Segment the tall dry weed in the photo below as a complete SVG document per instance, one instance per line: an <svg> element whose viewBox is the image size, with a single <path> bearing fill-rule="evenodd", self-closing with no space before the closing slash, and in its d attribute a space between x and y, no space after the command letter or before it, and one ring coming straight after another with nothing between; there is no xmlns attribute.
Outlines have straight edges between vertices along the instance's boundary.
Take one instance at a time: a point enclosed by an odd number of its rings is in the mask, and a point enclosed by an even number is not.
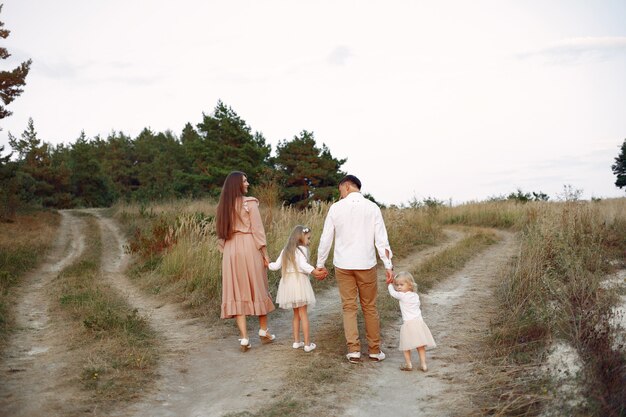
<svg viewBox="0 0 626 417"><path fill-rule="evenodd" d="M214 221L216 206L214 201L204 200L200 201L177 201L152 205L125 204L121 203L114 208L116 218L125 224L130 236L129 250L144 257L142 280L152 292L165 294L189 306L195 311L215 317L221 298L221 254L217 248ZM330 203L324 203L302 210L286 206L274 206L262 203L273 201L276 195L275 191L268 185L260 194L260 209L266 233L268 253L273 261L277 258L293 228L299 224L308 226L311 230L310 253L310 263L315 265L317 258L317 249ZM405 256L417 247L432 245L442 239L441 227L424 211L409 209L391 209L382 211L395 257ZM281 273L269 271L268 275L271 293L275 293ZM316 290L335 284L332 276L324 281L311 281ZM332 267L332 250L326 264Z"/></svg>
<svg viewBox="0 0 626 417"><path fill-rule="evenodd" d="M626 200L622 199L619 203L613 202L607 204L578 202L542 204L533 217L522 227L520 252L502 286L500 293L502 315L493 328L493 345L496 358L513 366L540 366L551 340L560 338L575 347L584 361L583 377L579 382L584 386L586 398L571 411L574 415L621 415L625 409L626 356L616 348L615 335L610 329L612 296L602 289L600 284L610 270L611 256L616 256L610 245L612 234L626 233L622 224L626 211ZM545 399L558 395L537 371L534 378L512 378L502 384L497 394L508 399L500 406L501 415L523 415L536 412ZM534 399L527 402L521 396ZM620 206L622 210L615 210L615 206Z"/></svg>
<svg viewBox="0 0 626 417"><path fill-rule="evenodd" d="M452 207L440 207L436 215L438 223L447 224L494 228L520 230L528 216L532 217L534 210L540 209L546 203L540 202L536 202L522 203L510 201L494 201L492 202L474 202Z"/></svg>

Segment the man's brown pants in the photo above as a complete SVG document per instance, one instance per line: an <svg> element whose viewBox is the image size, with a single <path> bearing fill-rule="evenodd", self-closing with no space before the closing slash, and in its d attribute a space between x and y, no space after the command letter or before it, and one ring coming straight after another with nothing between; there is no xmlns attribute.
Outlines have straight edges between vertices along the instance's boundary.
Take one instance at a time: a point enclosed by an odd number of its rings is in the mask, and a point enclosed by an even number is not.
<svg viewBox="0 0 626 417"><path fill-rule="evenodd" d="M344 332L349 352L360 352L360 344L357 317L358 308L357 303L357 296L358 296L364 316L366 336L369 354L376 354L380 352L380 323L376 303L378 288L376 267L366 270L348 270L335 267L335 273L340 296L342 301Z"/></svg>

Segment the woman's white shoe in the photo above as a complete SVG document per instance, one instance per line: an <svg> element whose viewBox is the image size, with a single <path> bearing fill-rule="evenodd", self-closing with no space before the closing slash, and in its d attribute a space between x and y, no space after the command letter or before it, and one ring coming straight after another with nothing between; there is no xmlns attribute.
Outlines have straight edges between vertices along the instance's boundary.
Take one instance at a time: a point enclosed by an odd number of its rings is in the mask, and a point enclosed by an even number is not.
<svg viewBox="0 0 626 417"><path fill-rule="evenodd" d="M240 343L240 350L243 352L245 352L251 348L251 345L248 338L241 338L243 339L239 339Z"/></svg>
<svg viewBox="0 0 626 417"><path fill-rule="evenodd" d="M316 344L312 342L308 345L305 345L304 347L304 351L308 353L309 352L313 351L316 347Z"/></svg>
<svg viewBox="0 0 626 417"><path fill-rule="evenodd" d="M269 329L259 329L258 333L262 343L264 344L273 342L275 339L275 335L269 333Z"/></svg>

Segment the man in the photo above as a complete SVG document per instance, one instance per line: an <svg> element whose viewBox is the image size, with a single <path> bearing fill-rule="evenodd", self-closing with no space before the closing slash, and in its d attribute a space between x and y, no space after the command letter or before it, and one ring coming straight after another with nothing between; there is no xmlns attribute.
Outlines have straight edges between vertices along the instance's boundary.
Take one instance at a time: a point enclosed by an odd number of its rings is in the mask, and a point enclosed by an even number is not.
<svg viewBox="0 0 626 417"><path fill-rule="evenodd" d="M360 302L364 317L369 359L377 361L385 360L385 355L380 348L380 327L376 301L378 287L376 265L376 250L385 266L387 279L393 279L392 253L388 241L388 237L381 212L377 205L364 197L360 192L361 181L353 175L347 175L339 183L340 200L330 207L325 222L318 249L317 267L315 276L319 279L324 279L326 272L325 264L334 238L335 242L333 263L335 267L335 274L342 302L344 330L348 350L347 359L354 364L361 361L361 351L357 320L357 295Z"/></svg>

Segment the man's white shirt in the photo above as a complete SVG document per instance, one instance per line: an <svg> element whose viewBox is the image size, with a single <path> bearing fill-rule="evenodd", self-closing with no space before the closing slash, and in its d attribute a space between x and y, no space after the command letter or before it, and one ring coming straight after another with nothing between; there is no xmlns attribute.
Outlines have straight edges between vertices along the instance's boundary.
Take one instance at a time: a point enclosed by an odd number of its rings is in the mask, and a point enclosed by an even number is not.
<svg viewBox="0 0 626 417"><path fill-rule="evenodd" d="M379 207L371 201L365 198L358 192L351 192L344 198L333 204L328 211L318 249L317 267L323 267L328 257L334 236L335 242L333 264L340 269L361 270L370 269L376 265L376 250L386 269L392 269L391 258L392 254L382 214ZM390 254L388 258L385 250Z"/></svg>

